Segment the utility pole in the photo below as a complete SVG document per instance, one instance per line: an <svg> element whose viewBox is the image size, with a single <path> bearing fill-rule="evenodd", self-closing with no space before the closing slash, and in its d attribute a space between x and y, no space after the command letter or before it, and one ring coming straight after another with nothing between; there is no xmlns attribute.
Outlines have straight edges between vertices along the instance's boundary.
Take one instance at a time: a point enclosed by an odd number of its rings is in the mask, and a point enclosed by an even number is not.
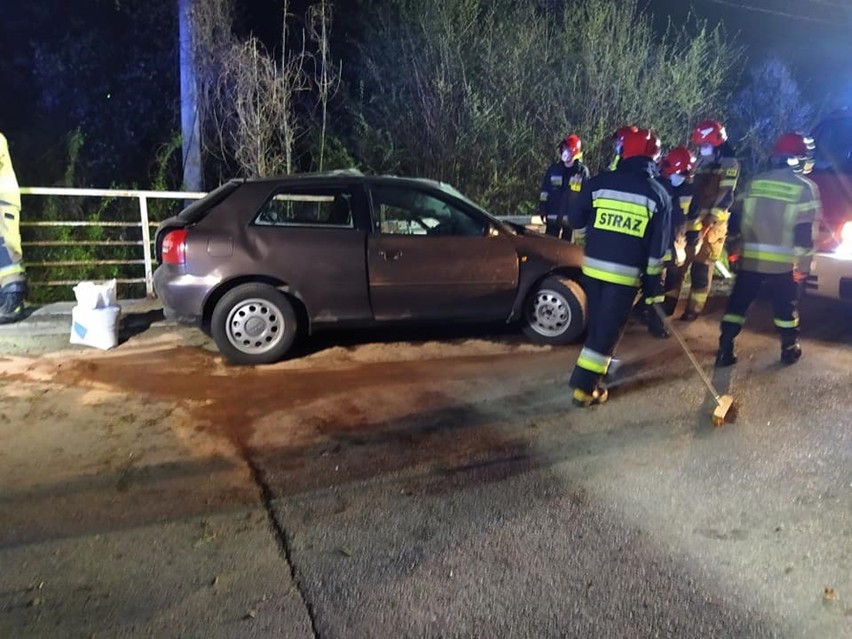
<svg viewBox="0 0 852 639"><path fill-rule="evenodd" d="M183 179L183 188L190 191L203 191L203 183L200 148L200 128L197 95L197 81L196 68L193 50L193 32L194 28L192 12L194 0L178 0L179 27L180 77Z"/></svg>

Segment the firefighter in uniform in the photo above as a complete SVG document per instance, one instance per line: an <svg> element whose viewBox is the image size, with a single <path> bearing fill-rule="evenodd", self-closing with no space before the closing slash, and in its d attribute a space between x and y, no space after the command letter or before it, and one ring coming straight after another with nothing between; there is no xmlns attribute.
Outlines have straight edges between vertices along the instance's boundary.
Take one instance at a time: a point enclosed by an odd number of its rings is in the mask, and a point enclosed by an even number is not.
<svg viewBox="0 0 852 639"><path fill-rule="evenodd" d="M24 301L27 289L24 269L22 263L22 250L19 223L21 206L20 191L12 164L7 141L4 135L0 132L0 324L13 322L22 318L24 311Z"/></svg>
<svg viewBox="0 0 852 639"><path fill-rule="evenodd" d="M661 278L664 256L669 244L671 200L655 177L655 162L660 152L659 138L647 129L628 132L624 137L621 160L614 171L601 173L584 184L582 191L569 210L569 220L573 228L585 229L586 245L582 268L588 303L588 326L587 337L570 379L575 406L586 407L606 401L608 394L600 382L606 374L614 352L630 314L638 290L645 275L645 295L652 302L661 302Z"/></svg>
<svg viewBox="0 0 852 639"><path fill-rule="evenodd" d="M678 302L685 272L686 229L690 222L689 215L693 194L693 171L695 167L695 158L685 146L679 146L669 151L660 163L660 179L672 199L672 242L666 255L663 311L669 316L673 315Z"/></svg>
<svg viewBox="0 0 852 639"><path fill-rule="evenodd" d="M539 210L542 222L546 224L546 234L556 237L562 237L567 240L571 239L571 232L563 226L563 218L571 199L580 191L582 184L589 176L589 171L582 161L582 140L575 134L569 134L560 143L558 148L560 156L559 161L554 163L547 169L541 186Z"/></svg>
<svg viewBox="0 0 852 639"><path fill-rule="evenodd" d="M697 125L692 134L692 142L699 150L701 155L694 179L694 193L689 216L692 221L687 230L686 258L690 267L691 289L686 308L680 319L686 321L693 321L704 308L709 294L715 265L724 247L727 234L729 210L734 200L734 192L740 172L740 166L728 142L725 128L719 121L707 120Z"/></svg>
<svg viewBox="0 0 852 639"><path fill-rule="evenodd" d="M622 158L622 153L624 138L628 133L634 133L638 131L637 127L633 125L625 125L620 127L612 134L613 154L613 158L608 167L607 171L614 171L617 167ZM574 229L573 237L574 243L580 246L585 246L585 236L583 230ZM644 307L642 314L642 320L645 321Z"/></svg>
<svg viewBox="0 0 852 639"><path fill-rule="evenodd" d="M804 176L805 165L813 149L813 140L797 133L787 133L777 140L771 157L772 169L753 177L742 199L742 205L732 219L731 232L741 242L739 268L721 325L720 343L715 366L724 367L735 364L734 341L744 325L748 308L765 282L770 286L774 310L774 322L781 338L781 361L786 364L795 363L800 357L798 303L798 282L807 277L813 252L815 220L819 219L821 205L817 185Z"/></svg>

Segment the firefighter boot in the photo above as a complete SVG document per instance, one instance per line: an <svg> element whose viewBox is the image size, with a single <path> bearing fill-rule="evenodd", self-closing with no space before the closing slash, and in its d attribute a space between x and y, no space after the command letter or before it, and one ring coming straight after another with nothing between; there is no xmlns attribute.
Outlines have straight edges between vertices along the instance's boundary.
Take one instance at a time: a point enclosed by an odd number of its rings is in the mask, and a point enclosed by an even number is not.
<svg viewBox="0 0 852 639"><path fill-rule="evenodd" d="M583 408L587 408L593 405L602 404L608 400L608 392L606 388L598 387L590 394L578 388L573 390L573 398L572 400L574 405Z"/></svg>
<svg viewBox="0 0 852 639"><path fill-rule="evenodd" d="M604 381L610 381L614 379L622 365L623 361L617 358L612 358L608 367L606 373L604 377Z"/></svg>
<svg viewBox="0 0 852 639"><path fill-rule="evenodd" d="M782 344L781 358L781 362L786 365L790 365L796 363L801 358L802 352L799 342L798 341L783 345Z"/></svg>
<svg viewBox="0 0 852 639"><path fill-rule="evenodd" d="M668 339L671 335L668 329L663 321L653 309L649 308L647 311L647 324L649 333L658 339Z"/></svg>
<svg viewBox="0 0 852 639"><path fill-rule="evenodd" d="M695 321L698 317L698 313L693 309L687 307L679 319L680 321L689 322Z"/></svg>
<svg viewBox="0 0 852 639"><path fill-rule="evenodd" d="M738 359L734 351L734 345L733 340L725 339L720 339L719 348L716 355L715 364L716 368L722 368L731 366L737 363Z"/></svg>
<svg viewBox="0 0 852 639"><path fill-rule="evenodd" d="M27 290L25 282L13 282L0 289L0 324L4 324L16 322L23 318L24 314L24 301Z"/></svg>

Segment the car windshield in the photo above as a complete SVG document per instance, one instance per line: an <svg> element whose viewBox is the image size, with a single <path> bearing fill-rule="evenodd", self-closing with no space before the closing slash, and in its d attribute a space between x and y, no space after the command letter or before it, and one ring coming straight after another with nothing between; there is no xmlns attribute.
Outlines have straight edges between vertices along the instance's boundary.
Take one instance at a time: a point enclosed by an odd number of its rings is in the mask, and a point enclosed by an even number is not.
<svg viewBox="0 0 852 639"><path fill-rule="evenodd" d="M232 192L238 188L242 181L238 180L230 180L209 193L202 198L194 202L179 213L177 217L182 221L188 224L193 224L203 219L208 211L228 197Z"/></svg>
<svg viewBox="0 0 852 639"><path fill-rule="evenodd" d="M441 191L450 195L462 201L469 206L475 209L487 217L494 223L506 231L513 234L517 234L516 230L509 225L503 222L474 202L451 185L443 182L435 182Z"/></svg>

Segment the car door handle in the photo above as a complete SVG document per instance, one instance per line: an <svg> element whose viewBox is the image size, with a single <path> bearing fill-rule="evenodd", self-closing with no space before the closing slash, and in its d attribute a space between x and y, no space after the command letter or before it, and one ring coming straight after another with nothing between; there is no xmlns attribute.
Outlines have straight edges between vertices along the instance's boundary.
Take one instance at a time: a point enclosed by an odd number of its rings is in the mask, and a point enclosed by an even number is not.
<svg viewBox="0 0 852 639"><path fill-rule="evenodd" d="M402 255L402 250L380 250L379 255L386 261L395 261L399 259Z"/></svg>

